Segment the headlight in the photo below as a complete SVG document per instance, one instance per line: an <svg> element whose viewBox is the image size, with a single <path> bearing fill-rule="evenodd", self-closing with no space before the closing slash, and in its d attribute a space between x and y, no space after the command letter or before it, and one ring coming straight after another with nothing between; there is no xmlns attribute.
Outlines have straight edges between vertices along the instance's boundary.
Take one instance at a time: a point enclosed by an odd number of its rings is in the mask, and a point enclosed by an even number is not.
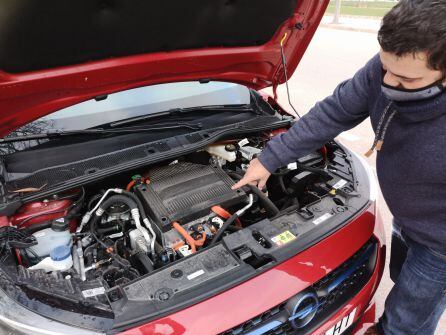
<svg viewBox="0 0 446 335"><path fill-rule="evenodd" d="M33 312L20 305L6 295L3 290L0 290L0 334L17 335L82 335L102 335L104 334L80 328L76 328L44 317Z"/></svg>

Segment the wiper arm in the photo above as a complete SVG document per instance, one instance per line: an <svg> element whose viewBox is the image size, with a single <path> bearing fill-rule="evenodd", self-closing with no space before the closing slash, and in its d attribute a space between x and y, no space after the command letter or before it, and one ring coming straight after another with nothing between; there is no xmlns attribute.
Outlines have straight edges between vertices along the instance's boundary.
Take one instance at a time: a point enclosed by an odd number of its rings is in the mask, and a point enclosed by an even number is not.
<svg viewBox="0 0 446 335"><path fill-rule="evenodd" d="M202 111L218 111L241 112L250 112L258 114L258 112L252 108L251 104L241 104L239 105L214 105L194 107L182 108L175 108L167 110L162 112L134 117L123 120L110 123L108 126L115 127L139 122L157 118L161 117L180 116L191 112Z"/></svg>
<svg viewBox="0 0 446 335"><path fill-rule="evenodd" d="M109 129L104 129L100 128L94 129L74 130L64 131L54 131L43 133L0 138L0 144L5 143L18 142L31 140L48 139L53 139L72 136L87 135L96 135L128 133L133 133L163 130L168 130L186 128L193 130L202 130L202 124L200 123L174 122L176 123L164 123L151 127L132 127Z"/></svg>
<svg viewBox="0 0 446 335"><path fill-rule="evenodd" d="M196 107L180 108L175 108L168 111L168 112L172 113L177 112L184 112L182 113L198 110L208 110L213 111L211 110L220 111L238 111L236 112L242 111L255 112L250 104L232 104L230 105L209 105Z"/></svg>

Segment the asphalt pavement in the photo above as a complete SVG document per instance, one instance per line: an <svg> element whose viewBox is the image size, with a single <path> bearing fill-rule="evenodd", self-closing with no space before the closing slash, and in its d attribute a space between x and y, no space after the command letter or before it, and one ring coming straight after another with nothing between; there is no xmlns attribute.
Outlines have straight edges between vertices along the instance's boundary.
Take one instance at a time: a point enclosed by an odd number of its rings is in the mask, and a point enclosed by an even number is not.
<svg viewBox="0 0 446 335"><path fill-rule="evenodd" d="M316 102L331 94L338 83L349 78L379 51L375 30L379 29L379 25L367 32L362 32L352 28L361 27L361 21L356 20L351 23L352 29L346 29L347 21L343 21L344 27L329 24L330 18L325 18L326 24L318 29L307 51L301 61L296 71L289 81L292 102L300 114L306 114ZM349 148L363 156L373 142L373 132L368 119L355 128L339 135L338 139ZM389 277L387 265L386 270L376 296L377 308L377 317L382 314L386 297L393 285ZM385 225L387 243L390 247L391 226L392 216L381 195L378 200L378 207ZM288 107L285 85L278 88L279 101L284 107ZM446 334L446 314L444 314L435 335ZM366 160L374 170L375 168L375 155ZM370 25L377 23L370 23L370 19L363 19L363 26ZM388 252L387 263L389 258Z"/></svg>

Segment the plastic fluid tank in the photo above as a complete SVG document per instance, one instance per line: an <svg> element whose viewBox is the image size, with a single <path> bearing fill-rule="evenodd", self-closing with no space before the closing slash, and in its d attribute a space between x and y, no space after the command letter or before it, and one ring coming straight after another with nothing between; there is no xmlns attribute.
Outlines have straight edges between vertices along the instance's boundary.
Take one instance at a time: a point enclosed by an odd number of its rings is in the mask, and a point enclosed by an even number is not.
<svg viewBox="0 0 446 335"><path fill-rule="evenodd" d="M68 246L59 246L50 251L50 257L47 257L37 264L29 268L31 270L43 269L47 272L58 271L65 271L70 269L73 265L73 261L71 253L71 248Z"/></svg>
<svg viewBox="0 0 446 335"><path fill-rule="evenodd" d="M31 248L38 257L45 257L49 256L51 251L56 248L60 246L70 246L72 241L71 233L68 229L60 230L56 230L52 227L35 232L33 235L39 243ZM34 256L32 252L28 253L30 257Z"/></svg>

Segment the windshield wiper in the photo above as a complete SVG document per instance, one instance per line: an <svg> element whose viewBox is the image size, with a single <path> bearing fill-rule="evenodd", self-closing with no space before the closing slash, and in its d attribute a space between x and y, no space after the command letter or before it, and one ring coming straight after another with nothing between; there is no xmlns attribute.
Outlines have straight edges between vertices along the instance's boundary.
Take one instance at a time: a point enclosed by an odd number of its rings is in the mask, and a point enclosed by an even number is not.
<svg viewBox="0 0 446 335"><path fill-rule="evenodd" d="M152 114L143 115L134 117L119 121L109 123L108 126L111 127L115 127L139 122L162 117L171 117L180 116L188 113L200 111L213 112L213 111L218 112L224 111L229 112L234 112L238 113L243 112L249 112L259 114L256 110L254 110L250 104L241 104L239 105L214 105L194 107L182 108L175 108L165 111Z"/></svg>
<svg viewBox="0 0 446 335"><path fill-rule="evenodd" d="M193 130L202 130L202 124L200 123L174 122L176 123L163 123L150 127L127 127L111 129L94 128L90 129L61 131L51 131L43 133L15 136L0 138L0 144L5 143L33 140L46 139L53 139L72 136L87 135L101 135L114 134L133 133L163 130L168 130L186 128Z"/></svg>

